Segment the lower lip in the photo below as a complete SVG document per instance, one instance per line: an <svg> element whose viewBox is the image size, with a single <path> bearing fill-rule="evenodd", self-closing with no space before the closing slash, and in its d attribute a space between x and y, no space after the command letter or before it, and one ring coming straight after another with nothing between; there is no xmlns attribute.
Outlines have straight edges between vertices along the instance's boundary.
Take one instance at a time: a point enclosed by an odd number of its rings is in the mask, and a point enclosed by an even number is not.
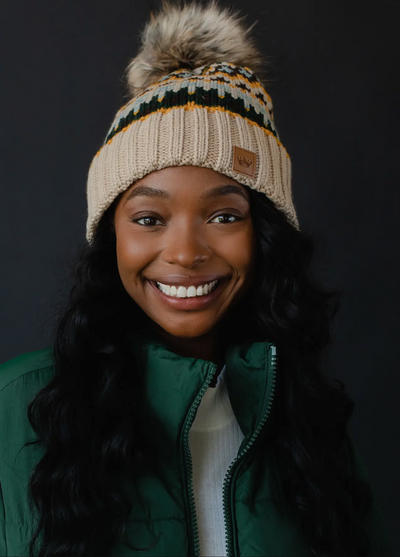
<svg viewBox="0 0 400 557"><path fill-rule="evenodd" d="M162 301L167 304L172 308L182 310L195 310L203 308L214 301L219 295L226 281L222 280L215 290L208 294L198 297L180 298L176 297L168 296L158 289L154 281L147 281L150 285L155 291Z"/></svg>

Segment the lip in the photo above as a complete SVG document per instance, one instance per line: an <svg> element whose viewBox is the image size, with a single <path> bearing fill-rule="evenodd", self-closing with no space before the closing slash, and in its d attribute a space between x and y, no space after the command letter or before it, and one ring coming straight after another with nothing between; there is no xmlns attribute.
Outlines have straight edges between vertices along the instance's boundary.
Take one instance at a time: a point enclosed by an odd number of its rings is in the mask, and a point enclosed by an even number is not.
<svg viewBox="0 0 400 557"><path fill-rule="evenodd" d="M201 309L212 303L220 294L227 280L222 280L215 290L209 294L200 297L180 298L168 296L158 289L154 280L147 280L150 286L155 292L160 299L162 301L170 307L174 309L183 310L194 310ZM195 286L195 283L191 282L189 285ZM174 282L169 284L174 285ZM200 285L205 283L199 283Z"/></svg>
<svg viewBox="0 0 400 557"><path fill-rule="evenodd" d="M219 275L208 275L194 276L172 275L162 275L155 278L147 279L147 280L160 283L171 286L183 286L188 287L193 285L197 287L202 285L207 284L216 280L223 280L227 278L227 277Z"/></svg>

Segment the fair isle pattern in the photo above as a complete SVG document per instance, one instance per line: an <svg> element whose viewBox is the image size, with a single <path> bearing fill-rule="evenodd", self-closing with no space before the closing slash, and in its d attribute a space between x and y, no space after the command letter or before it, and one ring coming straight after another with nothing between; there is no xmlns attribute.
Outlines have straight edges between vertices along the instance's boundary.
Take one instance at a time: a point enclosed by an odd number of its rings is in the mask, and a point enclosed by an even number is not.
<svg viewBox="0 0 400 557"><path fill-rule="evenodd" d="M150 173L167 167L187 165L210 168L264 194L283 212L294 227L299 228L291 190L291 164L289 156L280 141L274 124L272 102L265 90L251 70L228 63L204 65L192 71L180 70L167 75L150 86L120 109L114 119L103 145L93 159L89 170L87 186L88 216L86 226L86 239L91 242L102 215L118 196L125 191L136 181ZM235 170L233 154L235 146L248 150L255 154L256 165L254 174L250 176Z"/></svg>
<svg viewBox="0 0 400 557"><path fill-rule="evenodd" d="M215 63L202 66L192 71L180 70L171 73L148 88L140 95L132 100L119 110L105 139L105 145L118 133L123 130L133 122L141 119L154 112L177 107L206 107L225 110L243 117L256 124L278 138L273 119L273 108L271 99L250 69L238 67L229 63Z"/></svg>

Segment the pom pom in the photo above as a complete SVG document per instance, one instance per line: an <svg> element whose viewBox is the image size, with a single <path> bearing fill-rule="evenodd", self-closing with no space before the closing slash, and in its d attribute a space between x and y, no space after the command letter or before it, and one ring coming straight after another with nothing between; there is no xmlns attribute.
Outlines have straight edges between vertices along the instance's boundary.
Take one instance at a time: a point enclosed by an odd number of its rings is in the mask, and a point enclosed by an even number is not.
<svg viewBox="0 0 400 557"><path fill-rule="evenodd" d="M187 69L192 70L203 65L221 62L229 62L239 66L248 66L256 75L263 71L263 59L252 39L248 36L254 24L248 28L241 22L244 18L239 16L238 12L232 12L231 8L220 8L217 0L213 0L204 6L196 2L181 5L173 4L168 0L163 0L160 11L151 17L141 34L141 47L136 57L132 59L126 71L126 78L130 96L136 96L164 76L179 69Z"/></svg>

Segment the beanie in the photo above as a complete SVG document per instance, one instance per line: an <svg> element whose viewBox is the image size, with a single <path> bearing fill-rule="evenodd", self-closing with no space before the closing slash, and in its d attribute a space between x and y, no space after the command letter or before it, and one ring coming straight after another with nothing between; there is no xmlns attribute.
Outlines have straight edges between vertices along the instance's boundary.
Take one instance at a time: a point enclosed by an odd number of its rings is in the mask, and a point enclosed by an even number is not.
<svg viewBox="0 0 400 557"><path fill-rule="evenodd" d="M272 101L256 74L262 70L262 58L248 35L251 28L246 29L237 14L233 14L229 8L220 8L215 0L204 6L194 2L180 6L164 0L162 8L146 25L141 35L142 43L139 53L129 64L126 73L131 99L117 112L102 146L93 159L88 173L87 190L88 215L86 227L86 239L91 242L102 215L118 196L135 182L151 172L170 166L190 165L210 168L265 194L297 229L298 223L291 192L291 163L288 153L280 141L274 122Z"/></svg>

